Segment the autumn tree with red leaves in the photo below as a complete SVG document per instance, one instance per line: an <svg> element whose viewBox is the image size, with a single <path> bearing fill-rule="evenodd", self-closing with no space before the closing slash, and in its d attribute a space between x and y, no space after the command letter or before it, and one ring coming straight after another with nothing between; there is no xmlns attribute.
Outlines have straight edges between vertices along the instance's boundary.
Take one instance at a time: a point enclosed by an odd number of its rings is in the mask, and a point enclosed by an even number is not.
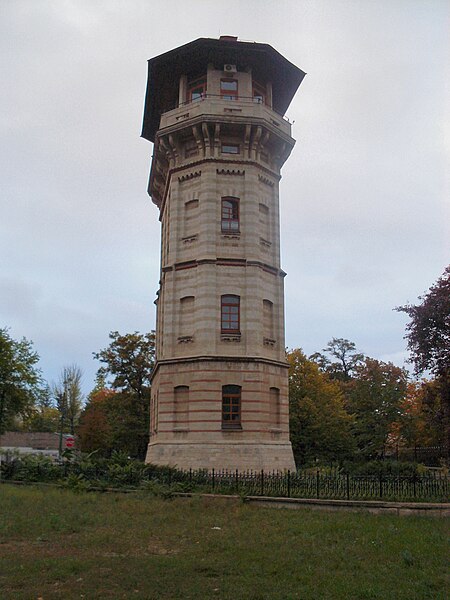
<svg viewBox="0 0 450 600"><path fill-rule="evenodd" d="M408 304L404 306L397 307L396 311L405 312L411 318L406 327L406 337L410 354L410 361L414 364L416 376L428 371L435 376L435 382L433 390L429 389L428 403L436 401L436 391L440 400L439 417L445 432L444 441L448 454L450 446L450 264L445 270L443 274L427 293L420 297L421 303L416 305Z"/></svg>

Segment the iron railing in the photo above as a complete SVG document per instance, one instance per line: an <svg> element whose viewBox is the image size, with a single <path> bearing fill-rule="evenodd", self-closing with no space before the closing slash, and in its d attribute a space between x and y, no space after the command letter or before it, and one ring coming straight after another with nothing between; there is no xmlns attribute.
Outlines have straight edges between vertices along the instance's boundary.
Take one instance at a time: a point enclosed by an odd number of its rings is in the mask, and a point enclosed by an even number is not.
<svg viewBox="0 0 450 600"><path fill-rule="evenodd" d="M449 477L441 472L434 472L421 475L354 475L336 470L325 472L318 470L312 470L276 472L225 470L178 470L133 462L123 465L111 464L107 466L74 462L52 463L51 461L30 463L19 458L1 462L1 480L42 481L56 481L72 476L80 477L94 486L98 484L105 486L138 488L151 482L172 487L176 491L181 491L226 494L236 494L244 496L262 496L321 499L410 501L447 502L449 498Z"/></svg>

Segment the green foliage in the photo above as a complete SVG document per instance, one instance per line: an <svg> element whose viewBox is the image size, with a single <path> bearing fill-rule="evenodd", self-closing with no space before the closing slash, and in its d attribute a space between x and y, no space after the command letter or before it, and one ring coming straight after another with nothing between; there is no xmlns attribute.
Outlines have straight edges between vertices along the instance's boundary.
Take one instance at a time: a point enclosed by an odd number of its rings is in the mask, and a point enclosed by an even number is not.
<svg viewBox="0 0 450 600"><path fill-rule="evenodd" d="M353 377L356 369L361 363L364 357L361 353L357 352L355 343L343 338L333 338L322 351L324 354L318 352L310 356L309 359L315 362L323 372L326 372L333 379L341 381L348 381Z"/></svg>
<svg viewBox="0 0 450 600"><path fill-rule="evenodd" d="M154 363L155 341L154 332L143 334L136 333L122 335L116 331L110 333L111 344L93 356L105 365L98 369L96 385L83 412L78 432L82 450L87 451L98 449L108 457L115 448L134 458L144 459L147 450L149 431L150 378ZM105 388L107 377L111 378L111 391Z"/></svg>
<svg viewBox="0 0 450 600"><path fill-rule="evenodd" d="M60 375L59 382L53 386L52 392L60 415L60 427L63 432L66 424L71 434L75 434L75 427L78 423L83 401L83 397L81 389L82 373L81 369L76 365L64 366Z"/></svg>
<svg viewBox="0 0 450 600"><path fill-rule="evenodd" d="M64 487L76 492L84 492L88 491L91 487L91 482L86 479L82 473L74 474L76 473L71 473L66 477L60 480L60 484Z"/></svg>
<svg viewBox="0 0 450 600"><path fill-rule="evenodd" d="M142 334L136 333L122 335L116 331L112 331L109 336L111 341L109 346L99 352L93 354L95 358L105 365L98 370L98 377L112 376L111 388L133 394L140 400L147 396L150 385L150 377L154 365L155 347L155 332Z"/></svg>
<svg viewBox="0 0 450 600"><path fill-rule="evenodd" d="M373 460L375 461L363 462L346 461L342 466L342 472L349 473L354 476L377 476L381 475L386 476L418 476L423 474L421 466L416 463L410 462L404 462L389 460Z"/></svg>
<svg viewBox="0 0 450 600"><path fill-rule="evenodd" d="M288 353L287 358L290 365L289 380L290 422L291 440L295 457L298 465L303 465L316 461L338 461L348 457L353 452L353 440L351 434L351 426L352 420L345 411L343 401L343 395L337 382L331 381L327 374L321 372L315 363L307 359L301 350L297 349Z"/></svg>
<svg viewBox="0 0 450 600"><path fill-rule="evenodd" d="M390 432L393 425L402 417L402 405L406 394L407 380L407 374L405 370L395 366L391 363L386 363L374 359L366 358L362 364L356 368L356 374L347 390L346 400L347 410L354 417L353 430L360 455L367 460L383 456Z"/></svg>
<svg viewBox="0 0 450 600"><path fill-rule="evenodd" d="M55 481L61 477L61 470L58 464L50 458L46 456L40 455L15 454L15 455L6 456L2 459L1 468L1 476L8 479L12 478L17 481L32 482Z"/></svg>
<svg viewBox="0 0 450 600"><path fill-rule="evenodd" d="M0 331L0 435L13 424L15 417L19 415L24 418L29 414L39 395L42 383L41 373L37 366L39 355L33 350L32 343L24 338L19 341L14 340L9 334L7 329L3 327Z"/></svg>
<svg viewBox="0 0 450 600"><path fill-rule="evenodd" d="M51 395L50 387L46 386L39 390L35 405L31 408L26 416L22 420L20 429L23 431L36 432L59 432L60 422L60 414L57 408L53 405L53 401Z"/></svg>

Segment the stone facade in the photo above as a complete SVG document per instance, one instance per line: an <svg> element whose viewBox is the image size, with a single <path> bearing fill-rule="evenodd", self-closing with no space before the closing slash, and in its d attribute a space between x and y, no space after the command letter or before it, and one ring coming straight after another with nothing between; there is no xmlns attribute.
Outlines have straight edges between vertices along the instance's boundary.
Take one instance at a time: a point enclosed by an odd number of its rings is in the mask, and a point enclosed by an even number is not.
<svg viewBox="0 0 450 600"><path fill-rule="evenodd" d="M146 114L153 118L152 111L169 92L162 74L159 87L151 78L165 61L178 82L177 107L163 112L154 135L144 135L155 142L149 189L150 196L160 209L161 231L161 278L157 301L156 362L152 385L150 439L146 462L175 465L181 468L206 468L283 470L295 468L289 437L287 366L285 362L283 272L280 265L279 223L279 189L280 171L294 144L289 123L271 107L279 87L265 72L277 53L268 46L266 59L254 53L260 45L241 43L234 40L204 40L208 59L202 65L201 54L197 50L194 74L188 61L177 71L180 59L167 54L150 61ZM289 65L291 77L303 73L282 59Z"/></svg>

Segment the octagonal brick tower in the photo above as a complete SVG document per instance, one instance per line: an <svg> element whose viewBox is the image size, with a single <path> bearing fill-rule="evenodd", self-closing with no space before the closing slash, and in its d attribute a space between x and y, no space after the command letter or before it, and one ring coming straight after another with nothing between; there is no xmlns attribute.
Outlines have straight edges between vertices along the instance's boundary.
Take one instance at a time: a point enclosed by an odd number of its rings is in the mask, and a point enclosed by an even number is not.
<svg viewBox="0 0 450 600"><path fill-rule="evenodd" d="M152 381L150 437L146 461L185 468L282 470L295 468L289 436L287 363L285 359L283 273L280 266L279 207L280 170L294 146L290 124L283 116L305 74L268 45L238 41L235 37L226 36L216 39L201 38L150 60L142 136L155 143L148 192L159 210L162 229L160 288L157 295L156 362Z"/></svg>

